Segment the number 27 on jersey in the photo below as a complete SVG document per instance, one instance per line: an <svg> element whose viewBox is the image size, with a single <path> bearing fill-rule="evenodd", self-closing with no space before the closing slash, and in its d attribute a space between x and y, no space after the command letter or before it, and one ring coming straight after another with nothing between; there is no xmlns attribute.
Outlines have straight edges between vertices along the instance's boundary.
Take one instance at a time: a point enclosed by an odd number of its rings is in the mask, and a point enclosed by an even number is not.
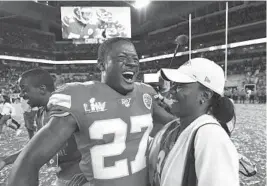
<svg viewBox="0 0 267 186"><path fill-rule="evenodd" d="M95 121L89 128L89 132L91 139L98 140L102 140L104 135L109 134L114 134L114 138L113 142L106 144L97 145L91 148L92 166L95 179L114 179L127 176L129 175L128 159L117 160L114 165L115 166L107 167L104 166L104 158L108 157L117 156L123 153L126 148L127 128L128 125L120 118L115 119L103 120ZM136 147L137 153L134 160L129 163L130 169L133 174L140 171L146 167L146 155L148 140L149 135L153 127L153 122L151 114L146 114L148 115L132 116L130 119L131 123L130 128L130 135L132 134L141 132L144 127L146 129L143 135L140 139L140 143Z"/></svg>

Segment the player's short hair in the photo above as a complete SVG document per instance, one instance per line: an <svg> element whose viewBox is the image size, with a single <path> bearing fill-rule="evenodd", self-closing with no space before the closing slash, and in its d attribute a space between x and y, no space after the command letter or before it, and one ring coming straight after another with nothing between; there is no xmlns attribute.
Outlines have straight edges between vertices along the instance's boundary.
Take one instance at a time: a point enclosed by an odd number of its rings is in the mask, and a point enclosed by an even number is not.
<svg viewBox="0 0 267 186"><path fill-rule="evenodd" d="M125 41L130 43L133 44L130 39L123 37L113 37L115 38L111 38L105 41L99 46L98 51L98 63L101 62L105 61L106 54L107 54L112 47L112 45L116 43L121 41Z"/></svg>
<svg viewBox="0 0 267 186"><path fill-rule="evenodd" d="M39 68L34 68L36 69L31 69L27 71L26 71L21 75L21 79L28 79L34 87L40 87L41 85L45 85L48 91L53 92L55 89L54 82L52 77L49 72L43 69Z"/></svg>

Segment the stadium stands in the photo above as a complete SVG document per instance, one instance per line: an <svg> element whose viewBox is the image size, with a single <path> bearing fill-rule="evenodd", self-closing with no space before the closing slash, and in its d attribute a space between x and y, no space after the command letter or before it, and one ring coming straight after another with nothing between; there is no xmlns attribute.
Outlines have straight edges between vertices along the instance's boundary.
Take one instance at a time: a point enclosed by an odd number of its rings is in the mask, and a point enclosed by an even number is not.
<svg viewBox="0 0 267 186"><path fill-rule="evenodd" d="M55 42L55 34L39 31L41 30L31 29L13 24L9 24L4 22L0 22L0 35L0 54L47 59L66 60L74 60L95 59L98 46L94 44L90 45L74 45L71 41L61 42ZM265 2L252 2L247 5L236 3L230 5L229 14L229 43L234 42L266 37L265 29L266 7L262 5ZM214 3L208 10L208 12L198 13L198 16L194 15L192 22L192 49L201 48L216 45L224 44L225 11L215 11L223 8L218 9L218 3ZM188 34L188 22L184 21L177 24L164 31L157 31L142 38L136 44L140 56L154 56L162 54L172 53L175 46L172 42L179 34Z"/></svg>
<svg viewBox="0 0 267 186"><path fill-rule="evenodd" d="M35 29L31 29L10 23L0 22L0 55L7 55L34 58L56 60L77 60L96 59L98 45L94 44L89 45L85 44L76 45L69 41L55 41L55 35L51 33L45 32ZM266 46L262 44L257 45L228 49L228 85L238 84L239 87L249 84L256 84L257 90L261 93L266 85L266 64L264 63L266 54ZM7 60L2 60L0 74L0 86L11 92L18 92L17 86L15 82L21 72L27 69L38 66L45 68L56 75L58 85L66 82L91 80L100 78L99 73L94 64L86 65L47 65L35 63L16 62ZM265 28L266 20L266 6L262 6L264 2L233 3L229 1L229 43L253 39L266 37ZM198 49L216 45L224 44L225 40L224 36L225 18L224 3L213 3L204 11L197 11L193 13L192 28L192 49ZM141 58L145 57L149 57L172 53L175 46L173 42L177 35L184 34L188 34L188 21L182 21L173 26L159 30L154 31L143 37L139 41L135 43ZM169 65L170 59L164 59L149 62L141 63L139 81L143 81L143 73L155 73L161 68ZM217 50L215 51L193 54L192 57L206 57L220 63L223 67L225 55L223 50ZM175 60L176 62L181 61L180 63L174 63L172 67L175 68L188 58L184 56ZM184 49L188 50L188 46ZM236 78L239 80L237 84Z"/></svg>
<svg viewBox="0 0 267 186"><path fill-rule="evenodd" d="M53 34L49 33L42 32L38 30L35 30L24 27L6 23L0 22L0 35L1 45L6 45L11 46L15 48L27 49L45 51L53 51L55 47L54 48L54 44L55 38Z"/></svg>

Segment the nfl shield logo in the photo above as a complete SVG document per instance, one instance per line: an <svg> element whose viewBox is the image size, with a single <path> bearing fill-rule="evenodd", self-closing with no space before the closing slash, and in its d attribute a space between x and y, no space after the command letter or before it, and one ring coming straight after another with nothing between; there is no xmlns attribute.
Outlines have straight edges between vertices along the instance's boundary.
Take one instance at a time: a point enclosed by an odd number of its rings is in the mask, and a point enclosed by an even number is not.
<svg viewBox="0 0 267 186"><path fill-rule="evenodd" d="M145 93L147 94L143 94L143 101L145 106L149 109L151 109L152 103L152 98L149 94Z"/></svg>
<svg viewBox="0 0 267 186"><path fill-rule="evenodd" d="M127 98L129 99L121 99L121 104L122 104L126 107L130 107L131 99L132 98Z"/></svg>

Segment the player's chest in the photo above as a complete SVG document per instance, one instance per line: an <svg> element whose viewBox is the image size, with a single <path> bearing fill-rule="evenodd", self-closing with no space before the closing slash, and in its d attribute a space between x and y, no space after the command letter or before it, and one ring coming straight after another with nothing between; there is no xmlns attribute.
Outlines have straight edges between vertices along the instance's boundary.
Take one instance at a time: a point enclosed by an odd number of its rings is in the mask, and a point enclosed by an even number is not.
<svg viewBox="0 0 267 186"><path fill-rule="evenodd" d="M151 131L153 127L152 110L152 101L150 104L149 101L134 97L124 97L111 100L99 99L92 99L92 98L83 104L84 113L87 119L89 131L91 138L96 134L101 132L105 142L107 142L113 139L114 136L119 137L127 138L127 140L132 140L135 138L140 138L143 133L147 131ZM135 135L129 135L133 133Z"/></svg>
<svg viewBox="0 0 267 186"><path fill-rule="evenodd" d="M134 97L130 97L124 96L126 97L112 98L112 99L107 96L91 97L88 99L83 101L80 105L81 108L88 119L93 120L98 120L99 118L106 119L118 118L125 119L129 118L133 116L148 114L151 114L153 109L152 106L152 98L148 94L144 96Z"/></svg>

